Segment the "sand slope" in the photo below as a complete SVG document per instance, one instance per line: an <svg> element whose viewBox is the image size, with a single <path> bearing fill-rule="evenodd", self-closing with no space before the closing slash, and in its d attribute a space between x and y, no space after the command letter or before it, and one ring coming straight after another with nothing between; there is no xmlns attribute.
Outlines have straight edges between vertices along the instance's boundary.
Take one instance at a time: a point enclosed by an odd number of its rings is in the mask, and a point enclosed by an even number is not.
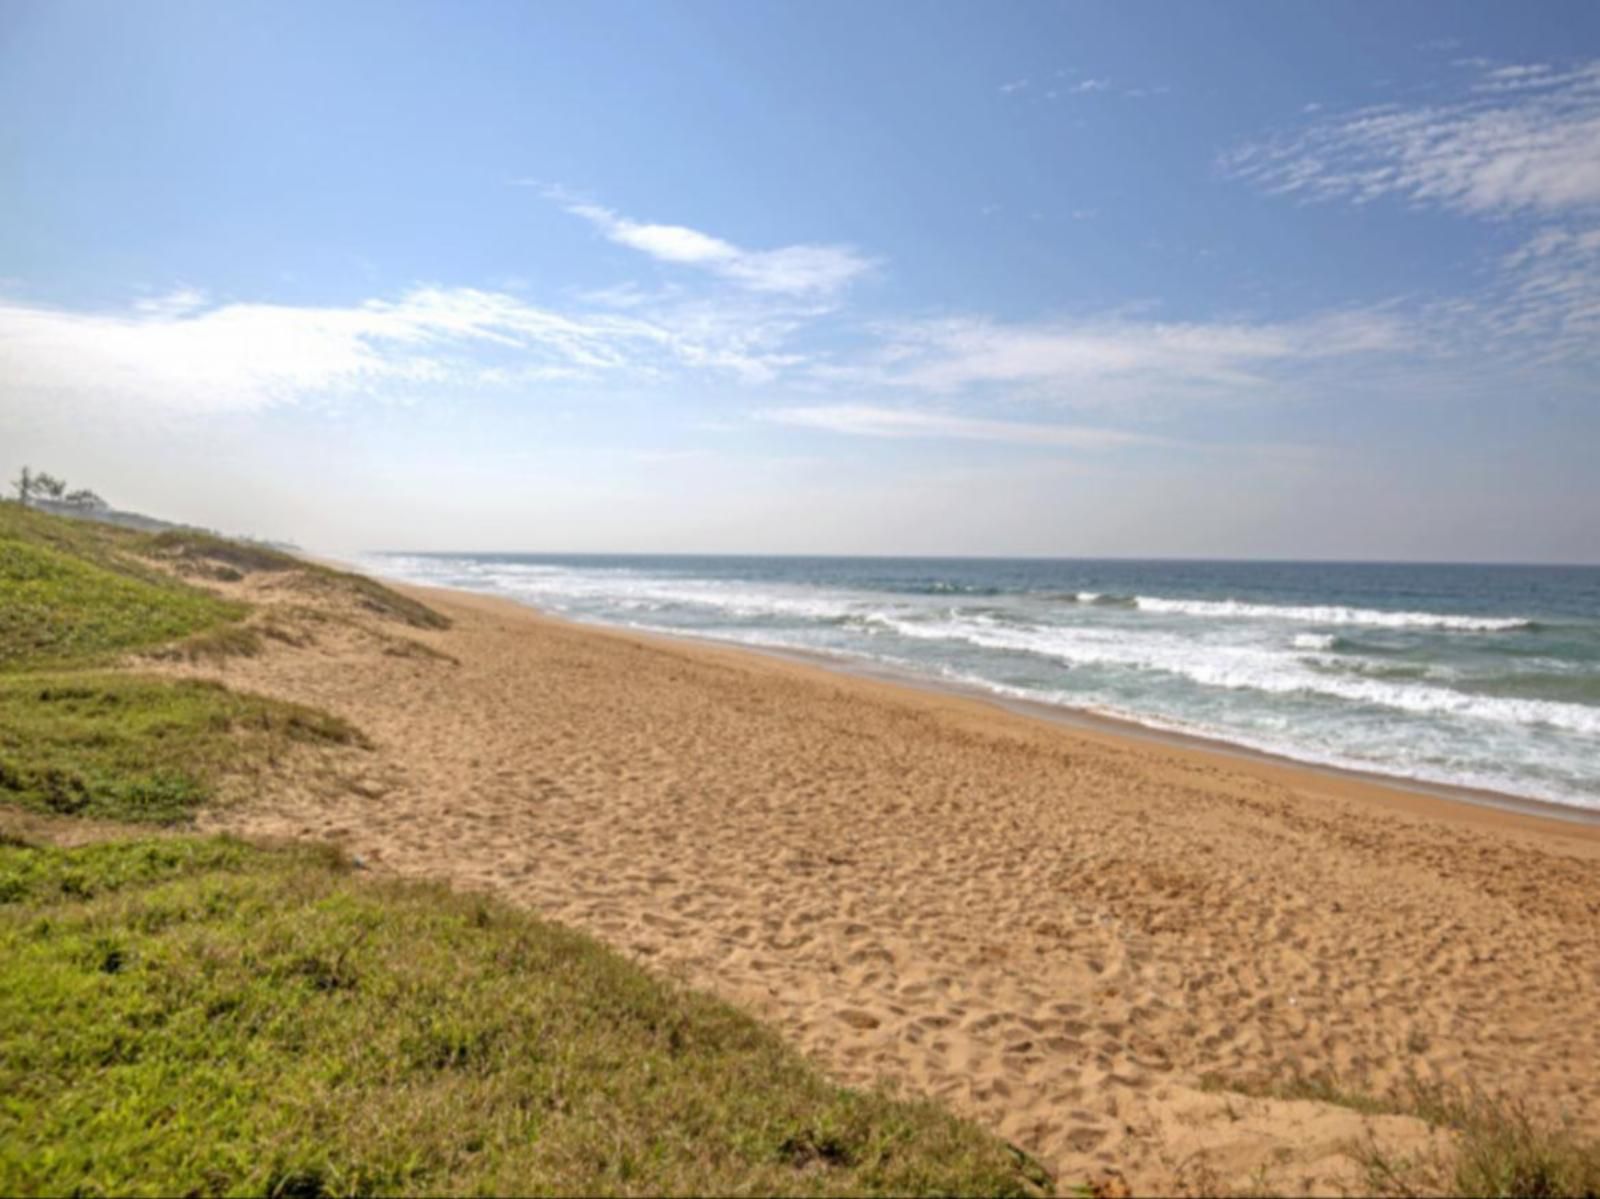
<svg viewBox="0 0 1600 1199"><path fill-rule="evenodd" d="M1067 1185L1117 1172L1138 1190L1336 1189L1354 1181L1341 1145L1369 1133L1413 1151L1429 1141L1420 1123L1314 1103L1248 1099L1202 1090L1202 1078L1255 1083L1326 1070L1378 1090L1410 1073L1506 1089L1600 1126L1600 839L1586 830L1405 796L1349 780L1058 727L958 697L927 694L734 651L579 628L483 597L418 592L457 621L450 632L404 635L455 656L455 665L340 622L305 623L308 642L203 670L239 685L324 707L359 724L376 741L357 787L291 789L211 818L242 833L334 838L378 868L487 888L600 937L762 1014L844 1082L889 1082L939 1097L1039 1156ZM251 587L257 600L305 603L270 579Z"/></svg>

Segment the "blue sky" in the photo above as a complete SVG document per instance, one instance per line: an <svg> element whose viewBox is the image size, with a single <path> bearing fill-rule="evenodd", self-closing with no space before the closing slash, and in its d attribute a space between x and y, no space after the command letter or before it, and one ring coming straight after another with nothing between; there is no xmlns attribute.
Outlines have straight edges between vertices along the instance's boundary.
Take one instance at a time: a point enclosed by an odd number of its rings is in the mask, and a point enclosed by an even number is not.
<svg viewBox="0 0 1600 1199"><path fill-rule="evenodd" d="M127 506L325 548L1259 556L1600 561L1600 9L1591 4L877 4L101 3L8 1L0 25L0 468L46 466Z"/></svg>

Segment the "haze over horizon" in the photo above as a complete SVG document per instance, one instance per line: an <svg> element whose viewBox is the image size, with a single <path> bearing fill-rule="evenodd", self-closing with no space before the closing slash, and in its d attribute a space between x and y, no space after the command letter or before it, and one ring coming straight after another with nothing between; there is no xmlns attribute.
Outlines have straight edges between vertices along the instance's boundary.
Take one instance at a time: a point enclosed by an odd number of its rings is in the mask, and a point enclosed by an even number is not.
<svg viewBox="0 0 1600 1199"><path fill-rule="evenodd" d="M11 0L0 14L0 467L8 481L25 462L94 488L120 507L322 549L1009 555L1600 562L1600 9L1593 5L982 5L160 3Z"/></svg>

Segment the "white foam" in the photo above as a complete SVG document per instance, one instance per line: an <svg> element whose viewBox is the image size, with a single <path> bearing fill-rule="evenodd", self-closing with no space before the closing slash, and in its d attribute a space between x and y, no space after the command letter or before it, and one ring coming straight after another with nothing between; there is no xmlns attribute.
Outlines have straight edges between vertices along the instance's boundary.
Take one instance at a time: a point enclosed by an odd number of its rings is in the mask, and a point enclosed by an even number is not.
<svg viewBox="0 0 1600 1199"><path fill-rule="evenodd" d="M814 594L798 589L768 588L718 580L676 579L637 575L616 571L571 571L529 576L501 572L485 579L497 589L524 597L556 602L593 602L650 610L674 606L698 608L737 618L786 617L804 620L836 620L858 614L859 606L847 598Z"/></svg>
<svg viewBox="0 0 1600 1199"><path fill-rule="evenodd" d="M1130 706L1098 694L1046 690L1010 685L948 667L938 670L947 679L1005 696L1103 716L1155 730L1224 741L1233 745L1317 765L1357 771L1385 774L1427 783L1515 795L1588 811L1600 811L1596 795L1513 772L1480 769L1460 763L1458 756L1449 766L1440 765L1437 754L1399 754L1371 742L1363 748L1307 739L1303 724L1295 723L1295 736L1249 731L1236 726ZM1435 736L1419 738L1415 729L1393 732L1415 750L1421 740L1430 742L1435 750L1449 750ZM915 671L920 664L897 659L880 659Z"/></svg>
<svg viewBox="0 0 1600 1199"><path fill-rule="evenodd" d="M1389 628L1416 628L1461 631L1508 631L1529 627L1531 622L1522 618L1499 618L1319 605L1304 606L1259 604L1233 600L1214 601L1169 599L1160 597L1135 596L1135 608L1146 612L1221 618L1279 619L1326 625L1358 625Z"/></svg>
<svg viewBox="0 0 1600 1199"><path fill-rule="evenodd" d="M1293 639L1293 646L1298 649L1325 651L1333 648L1336 641L1336 636L1331 634L1321 634L1304 633L1295 635Z"/></svg>
<svg viewBox="0 0 1600 1199"><path fill-rule="evenodd" d="M1282 695L1297 694L1316 695L1425 715L1554 728L1600 738L1600 708L1548 700L1475 695L1428 685L1336 676L1306 669L1297 656L1259 647L1207 643L1174 634L1132 635L1123 631L1076 628L1013 630L981 628L959 622L916 623L894 620L895 631L914 638L964 641L981 647L1043 655L1071 665L1122 666L1177 675L1204 686Z"/></svg>

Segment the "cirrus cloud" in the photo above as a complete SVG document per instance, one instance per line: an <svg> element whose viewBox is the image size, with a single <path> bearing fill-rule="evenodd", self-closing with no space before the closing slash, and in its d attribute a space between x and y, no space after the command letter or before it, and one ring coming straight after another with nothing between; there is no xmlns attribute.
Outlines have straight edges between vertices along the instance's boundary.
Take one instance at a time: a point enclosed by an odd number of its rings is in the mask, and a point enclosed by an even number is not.
<svg viewBox="0 0 1600 1199"><path fill-rule="evenodd" d="M1002 322L982 317L896 322L879 327L881 341L866 363L825 372L836 382L904 389L945 396L999 389L1081 407L1131 401L1144 405L1226 399L1284 386L1291 372L1325 361L1391 353L1411 347L1415 338L1407 323L1392 313L1377 309L1327 314L1294 322L1165 322L1154 320L1108 319Z"/></svg>
<svg viewBox="0 0 1600 1199"><path fill-rule="evenodd" d="M1451 103L1418 106L1384 105L1329 118L1282 136L1243 146L1220 159L1223 170L1274 193L1310 200L1346 199L1361 204L1388 197L1485 216L1501 217L1522 212L1545 214L1600 205L1600 60L1563 71L1547 64L1482 67L1466 93Z"/></svg>
<svg viewBox="0 0 1600 1199"><path fill-rule="evenodd" d="M77 311L0 298L0 372L9 394L40 404L123 403L147 409L197 413L253 410L328 396L355 394L397 399L419 386L468 386L604 378L626 373L646 379L672 369L697 370L757 383L772 379L787 361L777 348L791 327L783 322L698 304L637 313L551 311L502 292L419 285L394 298L374 298L343 306L300 306L266 303L208 303L190 288L115 311Z"/></svg>

